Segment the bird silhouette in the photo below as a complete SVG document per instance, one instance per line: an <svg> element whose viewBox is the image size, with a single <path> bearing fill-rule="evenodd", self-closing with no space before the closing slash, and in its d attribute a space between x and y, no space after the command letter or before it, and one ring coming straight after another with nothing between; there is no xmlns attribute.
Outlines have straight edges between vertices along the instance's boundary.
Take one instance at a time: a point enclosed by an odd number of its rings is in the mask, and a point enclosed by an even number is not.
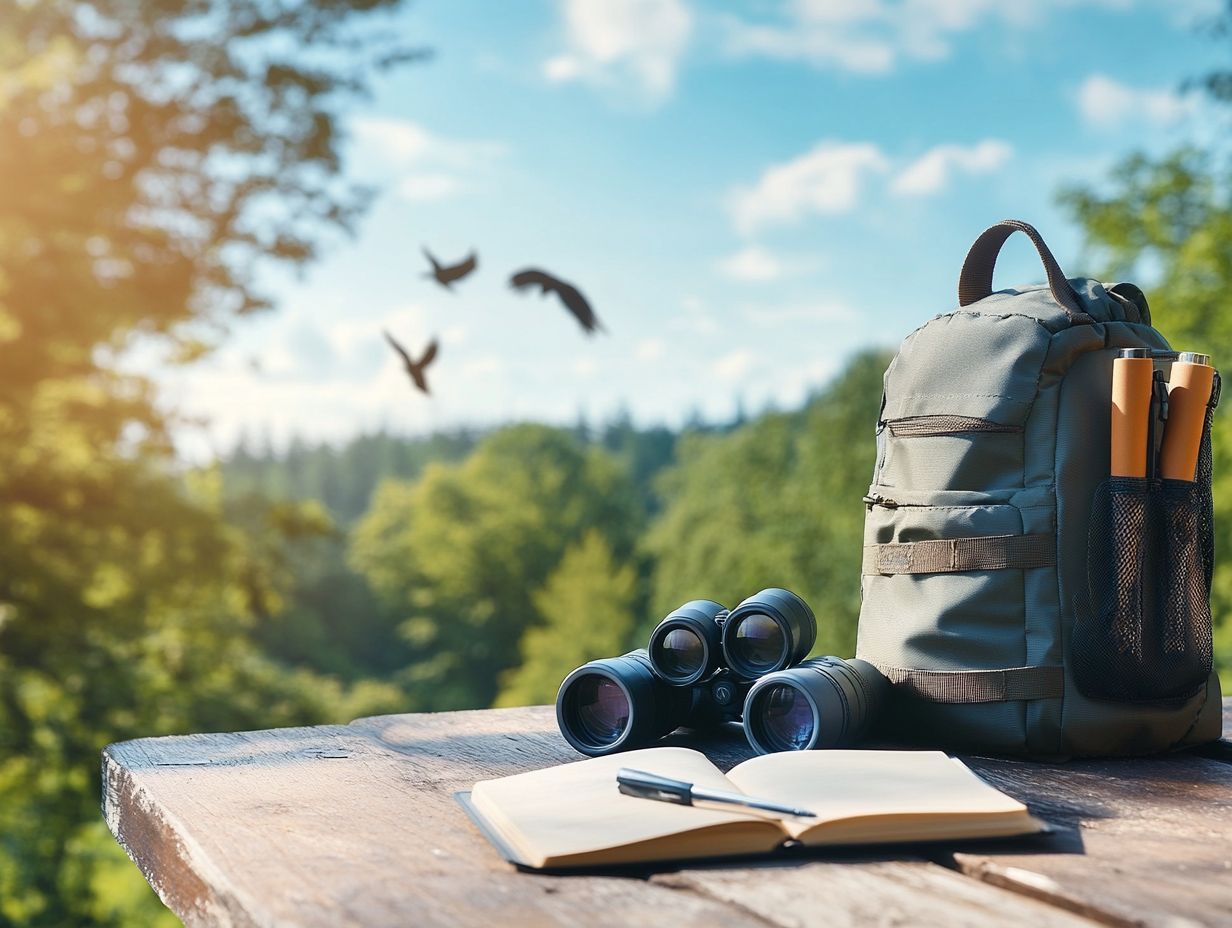
<svg viewBox="0 0 1232 928"><path fill-rule="evenodd" d="M414 361L409 354L388 332L384 330L383 334L393 349L402 359L407 373L416 387L425 394L430 395L430 393L425 376L426 369L436 357L438 349L438 344L435 337L428 345L419 361Z"/></svg>
<svg viewBox="0 0 1232 928"><path fill-rule="evenodd" d="M597 330L605 331L589 303L576 287L544 271L532 268L528 268L514 274L510 280L510 284L514 289L521 290L537 285L541 287L541 296L553 291L568 311L576 318L585 333L590 334Z"/></svg>
<svg viewBox="0 0 1232 928"><path fill-rule="evenodd" d="M477 255L474 250L462 261L454 265L444 266L429 252L427 248L423 247L422 252L432 265L432 270L424 275L432 277L446 289L450 289L453 283L466 277L476 269L478 264Z"/></svg>

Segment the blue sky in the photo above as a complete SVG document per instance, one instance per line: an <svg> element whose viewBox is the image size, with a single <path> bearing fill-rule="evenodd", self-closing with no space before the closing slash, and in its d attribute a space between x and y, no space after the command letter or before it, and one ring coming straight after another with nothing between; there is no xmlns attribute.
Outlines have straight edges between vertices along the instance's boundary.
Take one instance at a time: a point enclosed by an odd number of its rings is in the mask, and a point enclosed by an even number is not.
<svg viewBox="0 0 1232 928"><path fill-rule="evenodd" d="M1099 181L1118 158L1135 149L1158 152L1211 134L1211 107L1177 92L1182 80L1224 60L1223 46L1193 29L1216 5L1202 0L761 0L704 4L696 0L572 0L508 3L473 0L417 0L398 19L408 38L434 48L435 58L383 80L373 101L350 114L350 173L382 190L355 239L340 241L300 279L271 273L277 311L236 323L220 351L188 370L160 372L168 402L208 423L181 431L180 446L192 459L227 450L241 433L334 441L379 428L405 433L523 419L597 422L626 407L639 422L676 424L695 412L723 419L742 401L749 410L796 404L862 346L893 344L927 317L952 307L961 258L977 233L996 219L1020 216L1038 225L1072 277L1082 272L1078 236L1053 200L1060 184ZM553 301L508 290L508 274L526 265L542 265L585 291L609 331L589 340ZM433 397L414 393L379 334L385 326L415 351L436 335L442 348L429 374ZM449 261L477 248L481 267L451 294L423 277L422 244ZM997 279L1006 285L1040 278L1026 240L1008 248Z"/></svg>

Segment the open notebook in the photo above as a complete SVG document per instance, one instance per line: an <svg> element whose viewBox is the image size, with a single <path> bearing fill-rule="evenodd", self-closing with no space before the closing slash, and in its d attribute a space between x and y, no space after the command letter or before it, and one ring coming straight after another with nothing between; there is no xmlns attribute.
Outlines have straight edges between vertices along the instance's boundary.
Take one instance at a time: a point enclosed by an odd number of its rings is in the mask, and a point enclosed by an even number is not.
<svg viewBox="0 0 1232 928"><path fill-rule="evenodd" d="M986 784L963 764L941 752L846 750L788 752L756 757L724 774L702 754L686 748L664 747L611 755L479 783L458 797L490 839L513 863L532 868L565 868L767 853L793 841L810 846L924 841L1012 836L1046 830L1022 804ZM625 766L718 789L733 790L815 812L816 818L779 817L672 804L624 795L617 790L616 771Z"/></svg>

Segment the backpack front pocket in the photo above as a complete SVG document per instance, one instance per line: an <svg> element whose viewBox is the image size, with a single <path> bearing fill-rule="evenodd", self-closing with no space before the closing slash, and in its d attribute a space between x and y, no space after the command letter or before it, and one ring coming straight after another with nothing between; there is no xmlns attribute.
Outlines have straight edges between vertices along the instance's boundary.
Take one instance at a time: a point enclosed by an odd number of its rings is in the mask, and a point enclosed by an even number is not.
<svg viewBox="0 0 1232 928"><path fill-rule="evenodd" d="M932 414L885 420L883 432L884 452L880 473L876 479L883 485L954 491L974 487L1011 487L1021 485L1023 470L1023 426L1018 423L1002 423L986 418L946 414Z"/></svg>
<svg viewBox="0 0 1232 928"><path fill-rule="evenodd" d="M1051 749L1050 735L1038 735L1038 713L1027 712L1025 702L1061 696L1063 683L1059 649L1055 646L1056 611L1043 605L1028 609L1027 603L1055 603L1055 498L1048 488L1007 490L984 493L950 491L910 492L874 485L868 497L857 655L881 668L896 686L893 726L900 736L953 745L980 744L984 749L1017 752Z"/></svg>
<svg viewBox="0 0 1232 928"><path fill-rule="evenodd" d="M865 501L869 506L864 547L860 647L902 666L941 669L943 663L958 669L997 669L1027 663L1024 605L1024 571L1055 565L1055 512L1052 495L1045 491L1022 490L984 493L949 491L909 493L898 488L874 486ZM893 642L894 654L887 654L880 645ZM878 640L877 629L885 629L884 642Z"/></svg>

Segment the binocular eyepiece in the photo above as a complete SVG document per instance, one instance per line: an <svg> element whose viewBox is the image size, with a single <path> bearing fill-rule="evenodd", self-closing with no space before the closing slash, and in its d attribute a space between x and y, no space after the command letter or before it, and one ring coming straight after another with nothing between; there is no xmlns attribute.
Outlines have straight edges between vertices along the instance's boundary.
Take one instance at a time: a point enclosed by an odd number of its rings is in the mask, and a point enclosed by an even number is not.
<svg viewBox="0 0 1232 928"><path fill-rule="evenodd" d="M730 612L722 626L721 644L727 666L737 675L746 679L755 679L767 673L781 670L802 660L812 648L816 640L816 619L810 607L797 595L784 589L770 588L744 600Z"/></svg>
<svg viewBox="0 0 1232 928"><path fill-rule="evenodd" d="M707 600L692 600L669 614L651 633L648 650L651 665L661 678L675 685L688 685L707 678L724 665L737 678L751 680L797 663L811 650L816 638L816 619L809 606L797 595L784 589L770 588L749 597L729 612L719 603Z"/></svg>
<svg viewBox="0 0 1232 928"><path fill-rule="evenodd" d="M888 682L870 663L826 657L800 662L816 641L816 618L807 604L792 592L772 587L744 600L730 612L713 600L691 600L669 614L652 632L648 648L617 657L592 661L570 673L559 688L556 705L558 725L567 742L591 757L648 746L679 727L701 728L743 719L750 744L761 753L837 746L853 743L865 734L884 704Z"/></svg>
<svg viewBox="0 0 1232 928"><path fill-rule="evenodd" d="M695 600L686 603L671 613L654 629L649 640L648 657L654 671L664 680L676 686L687 686L712 675L722 663L721 629L729 611L719 603L708 600Z"/></svg>

